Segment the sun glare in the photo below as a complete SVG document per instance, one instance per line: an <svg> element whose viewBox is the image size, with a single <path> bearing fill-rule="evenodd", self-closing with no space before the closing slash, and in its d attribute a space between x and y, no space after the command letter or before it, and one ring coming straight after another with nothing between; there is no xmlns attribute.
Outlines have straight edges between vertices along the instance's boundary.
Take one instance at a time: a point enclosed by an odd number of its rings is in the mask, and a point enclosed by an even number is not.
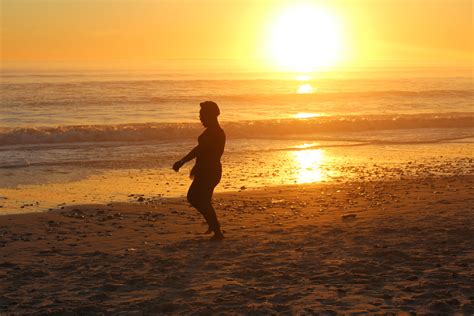
<svg viewBox="0 0 474 316"><path fill-rule="evenodd" d="M285 10L276 18L269 37L268 53L279 65L291 71L304 72L309 72L332 66L341 58L342 41L338 19L329 12L321 8L309 5L292 7Z"/></svg>

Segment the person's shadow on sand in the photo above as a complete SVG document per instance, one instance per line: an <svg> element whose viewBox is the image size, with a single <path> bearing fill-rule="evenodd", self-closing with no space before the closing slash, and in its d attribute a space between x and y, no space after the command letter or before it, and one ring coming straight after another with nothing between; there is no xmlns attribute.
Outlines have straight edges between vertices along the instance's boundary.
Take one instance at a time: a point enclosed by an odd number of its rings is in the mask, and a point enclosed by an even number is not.
<svg viewBox="0 0 474 316"><path fill-rule="evenodd" d="M191 171L190 176L193 180L187 194L187 198L190 204L198 210L204 217L208 225L207 234L214 233L210 240L222 240L224 236L220 228L216 213L212 205L212 196L215 188L220 181L222 173L222 166L220 160L224 150L226 138L225 134L218 121L218 117L220 113L218 105L211 101L200 102L200 119L203 125L206 129L198 138L198 145L194 148L184 157L180 160L174 163L173 168L176 172L187 162L196 158L195 164Z"/></svg>

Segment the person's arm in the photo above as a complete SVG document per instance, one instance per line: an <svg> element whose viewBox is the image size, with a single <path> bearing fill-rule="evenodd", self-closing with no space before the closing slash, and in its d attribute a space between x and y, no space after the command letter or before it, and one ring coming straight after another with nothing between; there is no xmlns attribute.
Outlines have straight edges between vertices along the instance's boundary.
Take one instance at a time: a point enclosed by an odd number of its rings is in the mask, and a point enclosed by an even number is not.
<svg viewBox="0 0 474 316"><path fill-rule="evenodd" d="M174 163L172 168L177 172L178 172L181 167L187 162L197 157L199 146L197 146L191 150L187 155L180 160Z"/></svg>

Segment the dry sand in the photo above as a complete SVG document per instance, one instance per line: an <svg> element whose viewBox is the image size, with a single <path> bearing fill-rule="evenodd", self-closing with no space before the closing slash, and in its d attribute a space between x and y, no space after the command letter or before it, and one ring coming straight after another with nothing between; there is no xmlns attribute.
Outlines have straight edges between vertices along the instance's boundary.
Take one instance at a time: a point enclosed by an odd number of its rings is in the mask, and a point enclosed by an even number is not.
<svg viewBox="0 0 474 316"><path fill-rule="evenodd" d="M61 314L190 314L314 314L333 315L343 313L368 314L415 313L449 314L453 313L474 314L474 177L464 177L424 178L379 182L368 181L336 184L302 185L215 195L215 203L226 237L223 242L209 242L201 217L181 199L152 198L137 196L135 203L65 207L54 212L0 216L0 314L54 313Z"/></svg>

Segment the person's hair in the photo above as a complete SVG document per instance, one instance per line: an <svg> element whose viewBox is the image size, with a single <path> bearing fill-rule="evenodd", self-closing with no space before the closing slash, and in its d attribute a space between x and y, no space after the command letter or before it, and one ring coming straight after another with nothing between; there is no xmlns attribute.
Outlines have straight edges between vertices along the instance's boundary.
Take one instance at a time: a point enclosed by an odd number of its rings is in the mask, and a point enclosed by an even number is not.
<svg viewBox="0 0 474 316"><path fill-rule="evenodd" d="M211 101L200 102L200 106L203 112L209 115L216 117L220 115L220 111L218 106L215 102Z"/></svg>

